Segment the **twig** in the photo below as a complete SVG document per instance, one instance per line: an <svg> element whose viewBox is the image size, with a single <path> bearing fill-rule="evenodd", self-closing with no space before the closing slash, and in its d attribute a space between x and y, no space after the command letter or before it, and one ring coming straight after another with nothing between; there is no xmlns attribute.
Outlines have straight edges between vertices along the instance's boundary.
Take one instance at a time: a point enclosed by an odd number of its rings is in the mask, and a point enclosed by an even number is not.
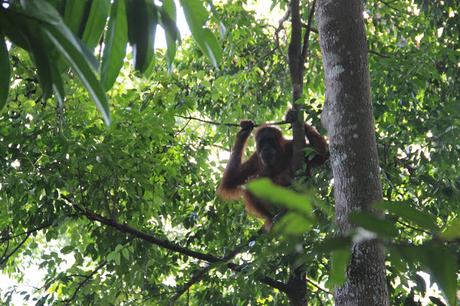
<svg viewBox="0 0 460 306"><path fill-rule="evenodd" d="M307 277L306 276L306 281L313 286L319 290L329 295L334 295L331 292L323 288L315 282Z"/></svg>
<svg viewBox="0 0 460 306"><path fill-rule="evenodd" d="M0 266L1 266L6 262L7 262L10 257L26 242L29 237L30 237L31 233L29 233L11 252L7 255L3 257L3 258L0 262Z"/></svg>
<svg viewBox="0 0 460 306"><path fill-rule="evenodd" d="M177 117L188 120L193 120L218 126L222 125L231 127L232 126L238 127L239 125L240 124L232 123L224 123L216 122L199 118L190 116L174 115Z"/></svg>
<svg viewBox="0 0 460 306"><path fill-rule="evenodd" d="M172 297L169 305L174 305L175 301L183 294L187 291L196 283L200 282L206 275L214 266L210 265L200 270L194 272L194 276L178 290L174 296ZM224 263L234 258L237 254L241 253L244 248L252 241L258 240L256 239L266 232L264 230L262 227L258 232L251 237L248 241L240 245L231 251L221 259Z"/></svg>
<svg viewBox="0 0 460 306"><path fill-rule="evenodd" d="M87 275L83 281L81 281L75 290L72 296L68 299L64 301L65 303L65 305L69 305L76 297L78 293L78 292L93 276L95 274L103 267L107 264L107 261L104 260L101 264L94 269L91 273Z"/></svg>
<svg viewBox="0 0 460 306"><path fill-rule="evenodd" d="M397 8L392 5L392 4L394 1L391 3L384 1L380 0L381 3L396 11L400 13L404 13L404 12Z"/></svg>
<svg viewBox="0 0 460 306"><path fill-rule="evenodd" d="M432 235L433 234L428 231L415 227L400 220L397 220L397 222L406 227L419 232L424 233L428 235Z"/></svg>
<svg viewBox="0 0 460 306"><path fill-rule="evenodd" d="M7 236L1 239L0 238L0 243L2 243L6 241L8 241L14 238L24 235L28 235L43 229L51 226L52 224L53 223L48 223L43 225L42 225L36 228L29 230L28 231L13 235L14 236Z"/></svg>
<svg viewBox="0 0 460 306"><path fill-rule="evenodd" d="M369 55L370 54L373 54L380 57L385 58L390 58L390 56L380 53L376 51L370 50L368 50Z"/></svg>
<svg viewBox="0 0 460 306"><path fill-rule="evenodd" d="M275 31L275 40L276 48L279 48L279 34L281 30L281 29L285 28L283 27L283 23L287 21L289 19L291 11L291 7L289 5L288 9L284 15L279 21L279 24Z"/></svg>
<svg viewBox="0 0 460 306"><path fill-rule="evenodd" d="M193 120L201 122L210 124L215 125L222 126L220 125L231 127L239 127L240 125L241 124L231 123L223 123L207 120L195 117L190 116L174 115L177 117L188 120ZM255 124L254 127L258 127L264 125L279 125L290 124L290 122L287 122L283 120L284 121L273 122L267 123L263 123Z"/></svg>
<svg viewBox="0 0 460 306"><path fill-rule="evenodd" d="M188 282L181 286L181 288L177 291L168 304L170 306L174 305L176 301L196 283L200 282L206 275L208 271L210 271L213 266L209 265L204 268L195 272L191 279Z"/></svg>
<svg viewBox="0 0 460 306"><path fill-rule="evenodd" d="M7 239L6 244L3 254L0 256L0 260L3 260L3 257L4 259L9 249L9 245L10 241L8 240Z"/></svg>
<svg viewBox="0 0 460 306"><path fill-rule="evenodd" d="M176 136L183 132L188 125L192 119L188 119L188 120L180 130L175 133L175 137Z"/></svg>
<svg viewBox="0 0 460 306"><path fill-rule="evenodd" d="M313 2L310 9L310 13L308 17L308 21L306 31L304 35L304 39L303 44L301 56L302 56L302 62L305 63L308 51L309 51L309 39L311 31L311 26L313 17L315 10L316 4L316 0L313 0Z"/></svg>

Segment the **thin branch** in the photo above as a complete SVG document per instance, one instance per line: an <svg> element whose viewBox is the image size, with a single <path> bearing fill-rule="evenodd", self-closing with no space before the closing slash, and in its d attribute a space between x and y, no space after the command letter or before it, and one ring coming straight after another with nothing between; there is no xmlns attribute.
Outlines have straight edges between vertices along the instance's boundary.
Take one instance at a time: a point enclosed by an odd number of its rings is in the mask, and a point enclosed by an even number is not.
<svg viewBox="0 0 460 306"><path fill-rule="evenodd" d="M319 290L329 295L333 295L333 293L323 288L315 282L307 277L306 276L306 281L313 286Z"/></svg>
<svg viewBox="0 0 460 306"><path fill-rule="evenodd" d="M168 240L158 238L150 234L141 231L135 228L125 224L120 224L113 220L104 217L93 212L91 212L85 209L79 208L83 215L85 215L88 219L93 220L117 229L122 232L132 235L140 239L151 243L172 251L198 259L210 262L218 262L222 260L220 258L213 255L208 254L194 251L171 242ZM79 206L74 205L75 208Z"/></svg>
<svg viewBox="0 0 460 306"><path fill-rule="evenodd" d="M187 126L188 126L192 119L188 119L188 120L180 130L175 133L175 137L176 136L183 132Z"/></svg>
<svg viewBox="0 0 460 306"><path fill-rule="evenodd" d="M390 3L385 1L380 0L381 3L396 11L400 13L403 13L404 15L404 12L397 8L392 5L393 2L396 2L394 1Z"/></svg>
<svg viewBox="0 0 460 306"><path fill-rule="evenodd" d="M94 269L91 273L86 276L85 276L84 280L79 283L72 296L68 299L64 301L65 303L65 305L70 305L70 304L76 297L79 291L97 272L107 264L107 261L104 260L101 264Z"/></svg>
<svg viewBox="0 0 460 306"><path fill-rule="evenodd" d="M31 233L29 233L10 253L4 257L3 258L0 262L0 266L1 266L8 261L8 260L15 252L19 250L19 249L27 240L30 237Z"/></svg>
<svg viewBox="0 0 460 306"><path fill-rule="evenodd" d="M192 278L188 282L181 286L174 296L172 297L169 305L174 305L175 301L183 294L187 291L196 283L200 282L206 275L214 266L213 265L209 265L204 268L200 270L194 272ZM230 260L240 253L248 246L250 242L258 239L261 235L265 233L264 229L262 227L257 233L252 236L249 240L241 244L226 255L222 259L222 261L226 262Z"/></svg>
<svg viewBox="0 0 460 306"><path fill-rule="evenodd" d="M316 0L313 0L313 2L310 9L310 13L309 13L307 26L306 31L304 35L304 39L303 44L301 56L302 56L302 62L305 63L308 51L309 51L309 37L310 37L312 21L316 6Z"/></svg>
<svg viewBox="0 0 460 306"><path fill-rule="evenodd" d="M370 50L368 50L368 53L371 54L378 56L382 58L390 58L390 56L380 53L376 51Z"/></svg>
<svg viewBox="0 0 460 306"><path fill-rule="evenodd" d="M2 261L3 257L4 259L9 249L9 245L10 241L8 240L7 239L5 249L3 253L0 257L0 261L1 259Z"/></svg>
<svg viewBox="0 0 460 306"><path fill-rule="evenodd" d="M310 31L314 33L319 34L318 29L312 26L310 26ZM308 26L308 25L304 23L302 23L302 27L306 28L307 30Z"/></svg>
<svg viewBox="0 0 460 306"><path fill-rule="evenodd" d="M179 288L179 289L175 294L170 300L171 301L167 304L170 306L174 305L177 300L194 285L194 284L199 282L204 279L204 278L207 274L212 268L214 266L210 265L209 265L204 268L195 272L190 280Z"/></svg>
<svg viewBox="0 0 460 306"><path fill-rule="evenodd" d="M188 120L193 120L197 121L214 125L223 126L234 127L238 127L241 125L234 123L223 123L207 120L195 117L190 116L174 115L177 117ZM273 125L281 125L288 124L291 122L287 122L283 120L283 121L274 122L270 123L263 123L255 124L254 126L256 127L261 126L266 124Z"/></svg>
<svg viewBox="0 0 460 306"><path fill-rule="evenodd" d="M43 229L51 226L52 224L53 223L49 223L42 225L22 233L16 234L12 236L7 236L1 239L0 238L0 243L2 243L6 241L8 241L14 238L24 235L29 235L33 233Z"/></svg>
<svg viewBox="0 0 460 306"><path fill-rule="evenodd" d="M397 220L397 222L406 227L419 232L426 234L431 236L433 234L428 231L424 230L420 228L415 227L400 220Z"/></svg>
<svg viewBox="0 0 460 306"><path fill-rule="evenodd" d="M291 7L289 6L283 17L279 20L279 24L275 31L275 42L276 48L279 48L279 34L282 29L284 29L283 24L289 19L291 11Z"/></svg>
<svg viewBox="0 0 460 306"><path fill-rule="evenodd" d="M190 116L174 115L177 117L188 120L193 120L197 121L214 125L220 126L222 125L231 127L233 126L238 127L239 125L240 124L232 123L223 123L211 121L195 117Z"/></svg>

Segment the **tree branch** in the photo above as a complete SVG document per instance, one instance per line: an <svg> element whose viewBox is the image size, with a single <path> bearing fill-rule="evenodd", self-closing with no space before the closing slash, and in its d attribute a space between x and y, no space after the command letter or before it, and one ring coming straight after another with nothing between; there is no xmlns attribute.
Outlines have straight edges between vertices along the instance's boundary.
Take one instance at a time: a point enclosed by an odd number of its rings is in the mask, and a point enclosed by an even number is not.
<svg viewBox="0 0 460 306"><path fill-rule="evenodd" d="M291 169L293 173L301 167L304 158L305 138L305 134L302 109L304 106L300 99L302 98L303 88L303 75L304 67L302 55L302 25L299 8L299 0L291 0L290 6L291 8L291 36L288 50L290 75L292 84L292 110L296 112L297 121L292 122L293 140L293 153Z"/></svg>
<svg viewBox="0 0 460 306"><path fill-rule="evenodd" d="M174 115L177 117L188 120L193 120L197 121L214 125L222 126L235 127L239 127L240 125L236 123L224 123L216 122L199 118L190 116ZM271 123L263 123L255 124L254 127L256 127L261 126L266 124L273 125L281 125L288 124L291 122L287 122L283 120L284 121L280 121Z"/></svg>
<svg viewBox="0 0 460 306"><path fill-rule="evenodd" d="M95 213L82 208L77 205L73 204L74 207L90 220L94 220L111 227L115 228L120 231L131 235L142 240L146 241L171 251L175 252L194 258L209 262L210 263L224 263L226 267L234 271L239 272L241 271L242 267L233 263L226 263L225 262L224 258L215 256L215 255L194 251L171 242L168 240L158 238L152 235L138 230L128 225L118 223ZM259 281L281 291L285 291L286 285L283 283L266 276L257 278ZM71 203L73 202L66 199Z"/></svg>
<svg viewBox="0 0 460 306"><path fill-rule="evenodd" d="M291 11L291 7L289 6L286 12L283 17L279 20L279 24L275 31L275 44L278 49L279 47L279 34L281 30L281 29L285 28L283 27L283 23L289 19Z"/></svg>
<svg viewBox="0 0 460 306"><path fill-rule="evenodd" d="M306 281L313 286L318 289L318 290L323 292L327 294L332 296L333 294L329 291L323 288L315 282L307 277L306 276Z"/></svg>
<svg viewBox="0 0 460 306"><path fill-rule="evenodd" d="M173 305L176 300L183 294L192 286L196 283L200 282L213 267L213 265L209 265L204 268L195 272L192 277L188 282L181 286L174 296L172 297L169 305ZM228 261L244 250L248 246L251 241L257 240L261 235L265 233L265 231L262 227L258 232L251 237L247 242L241 244L226 255L222 259L222 261Z"/></svg>
<svg viewBox="0 0 460 306"><path fill-rule="evenodd" d="M28 233L27 235L10 253L2 258L0 262L0 266L1 266L8 261L8 260L14 253L18 251L21 246L26 242L29 237L30 237L31 233Z"/></svg>
<svg viewBox="0 0 460 306"><path fill-rule="evenodd" d="M376 51L370 50L368 48L368 53L371 54L378 56L382 58L390 58L390 56L380 53Z"/></svg>
<svg viewBox="0 0 460 306"><path fill-rule="evenodd" d="M93 276L95 274L103 267L107 264L107 261L104 260L101 264L94 269L91 273L85 276L83 276L84 278L84 280L79 283L72 296L68 299L64 301L65 305L69 305L76 297L79 291Z"/></svg>
<svg viewBox="0 0 460 306"><path fill-rule="evenodd" d="M302 63L305 63L308 51L309 51L309 39L312 29L311 27L316 5L316 0L313 0L313 2L310 8L310 12L308 17L308 21L306 31L304 35L303 45L302 50L302 55L301 53L302 59Z"/></svg>
<svg viewBox="0 0 460 306"><path fill-rule="evenodd" d="M47 223L37 227L21 233L17 234L11 236L7 235L1 239L0 238L0 243L11 240L11 239L24 235L28 235L43 229L51 226L53 224L51 223Z"/></svg>
<svg viewBox="0 0 460 306"><path fill-rule="evenodd" d="M125 224L120 224L113 220L109 219L90 211L80 208L80 210L88 219L92 220L97 221L108 226L115 228L122 232L132 235L140 239L151 243L172 251L198 259L210 262L220 262L221 258L208 254L194 251L171 242L169 240L163 239L158 238L150 234L141 231L135 228Z"/></svg>

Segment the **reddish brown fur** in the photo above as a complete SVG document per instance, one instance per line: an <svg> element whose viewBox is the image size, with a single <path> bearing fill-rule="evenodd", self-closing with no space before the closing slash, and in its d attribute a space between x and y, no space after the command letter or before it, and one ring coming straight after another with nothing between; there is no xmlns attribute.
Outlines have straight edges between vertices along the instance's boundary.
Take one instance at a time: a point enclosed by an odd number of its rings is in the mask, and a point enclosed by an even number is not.
<svg viewBox="0 0 460 306"><path fill-rule="evenodd" d="M263 166L258 149L244 162L242 162L242 157L251 129L243 129L239 131L228 163L221 182L217 190L217 194L224 200L237 200L243 198L245 205L246 211L252 215L265 220L265 228L270 230L272 223L272 219L274 215L272 206L256 198L249 192L241 187L252 179L263 177L267 177L271 179L273 183L282 186L289 186L291 182L293 174L292 163L292 140L285 139L279 129L273 126L265 125L257 129L255 133L255 138L257 145L265 137L272 137L276 138L276 148L277 160L275 165L271 167ZM310 144L317 153L311 160L306 160L307 164L307 175L311 174L311 168L323 164L327 158L328 150L328 146L324 138L311 126L305 124L306 135Z"/></svg>

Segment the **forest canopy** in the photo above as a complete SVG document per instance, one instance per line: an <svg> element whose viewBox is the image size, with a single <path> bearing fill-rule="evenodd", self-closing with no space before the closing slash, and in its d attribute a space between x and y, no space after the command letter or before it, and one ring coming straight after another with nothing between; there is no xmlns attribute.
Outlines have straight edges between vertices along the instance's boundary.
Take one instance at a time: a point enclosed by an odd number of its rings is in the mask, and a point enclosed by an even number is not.
<svg viewBox="0 0 460 306"><path fill-rule="evenodd" d="M263 196L270 190L281 195L283 205L299 213L280 220L280 226L268 234L261 230L262 222L248 215L240 201L226 202L216 198L216 191L242 118L260 123L282 121L292 102L288 52L291 27L283 14L288 11L288 1L273 1L273 8L282 12L275 24L257 13L244 1L181 1L176 9L173 1L148 2L145 14L135 21L124 1L100 1L99 6L81 5L80 1L29 1L52 7L23 7L16 1L4 1L0 11L0 157L0 301L8 306L23 303L42 305L67 304L86 305L283 305L289 302L284 290L294 263L305 267L308 305L333 305L333 290L344 281L352 240L378 236L386 248L385 266L391 305L455 305L459 299L460 225L460 144L458 137L460 125L459 84L460 74L459 9L457 1L365 1L363 14L367 38L372 103L384 201L377 205L386 214L383 220L363 212L351 215L357 231L339 237L334 214L334 192L330 164L325 165L287 191L264 181L249 187ZM323 62L315 18L310 26L302 29L310 34L302 84L305 120L327 135L320 121L325 98ZM166 29L167 49L144 48L144 34L134 29L149 28L148 38L153 40L156 24ZM183 9L192 35L180 38L175 18L177 8ZM301 1L301 15L306 21L312 10L312 1ZM43 26L41 41L33 32L34 27ZM285 135L292 135L288 125L279 125Z"/></svg>

